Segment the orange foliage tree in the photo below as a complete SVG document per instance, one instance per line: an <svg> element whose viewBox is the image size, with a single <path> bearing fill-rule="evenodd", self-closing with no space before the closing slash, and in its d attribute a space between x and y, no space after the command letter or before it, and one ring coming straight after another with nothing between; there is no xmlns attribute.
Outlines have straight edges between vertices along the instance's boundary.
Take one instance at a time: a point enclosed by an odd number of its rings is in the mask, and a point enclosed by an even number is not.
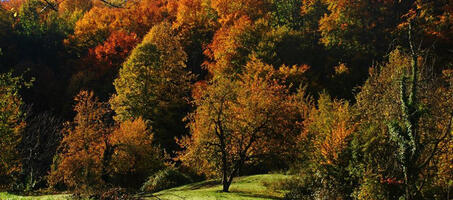
<svg viewBox="0 0 453 200"><path fill-rule="evenodd" d="M94 54L97 60L103 63L105 63L109 66L119 66L127 57L132 50L138 43L139 39L135 33L131 33L129 34L125 32L121 31L114 31L107 39L102 45L98 45L94 50Z"/></svg>
<svg viewBox="0 0 453 200"><path fill-rule="evenodd" d="M294 137L297 132L297 117L298 109L293 103L286 87L278 83L278 73L273 67L254 60L247 65L244 73L233 79L220 76L213 79L203 90L201 96L195 98L194 103L197 107L195 111L187 116L192 135L180 140L181 145L187 149L178 157L187 165L192 166L201 172L213 176L218 175L222 176L223 191L227 192L234 177L238 175L245 165L263 158L273 152L278 152L286 147L291 148L286 142L294 141Z"/></svg>
<svg viewBox="0 0 453 200"><path fill-rule="evenodd" d="M309 114L309 118L304 121L306 129L302 132L300 140L303 151L302 155L305 155L308 162L303 170L307 173L307 177L312 178L316 183L321 197L328 199L343 199L349 196L353 187L354 181L354 177L348 174L347 168L349 164L350 158L348 154L348 149L350 145L351 135L356 131L356 124L353 117L353 113L349 103L341 100L332 100L330 96L325 93L321 93L317 103L317 107L312 108Z"/></svg>
<svg viewBox="0 0 453 200"><path fill-rule="evenodd" d="M356 127L354 124L350 106L349 103L337 100L331 100L329 95L324 93L319 97L318 104L318 108L311 111L309 119L304 123L308 123L305 135L306 134L313 134L314 139L314 144L316 151L315 160L321 164L334 165L340 162L339 156L348 144L348 137L354 132Z"/></svg>
<svg viewBox="0 0 453 200"><path fill-rule="evenodd" d="M145 122L141 117L133 121L124 121L116 127L108 138L109 145L104 154L105 165L109 165L108 173L114 183L123 186L128 186L132 187L140 185L151 175L151 173L163 167L163 164L160 158L160 150L152 144L153 140L153 135L148 128Z"/></svg>
<svg viewBox="0 0 453 200"><path fill-rule="evenodd" d="M74 109L77 113L73 123L67 125L64 131L64 136L59 149L59 153L50 172L49 183L52 187L57 187L63 184L69 189L74 190L83 190L100 189L106 184L111 183L123 186L137 186L138 182L143 181L153 171L162 166L157 158L158 152L152 145L152 135L148 130L143 120L139 118L133 121L126 121L115 128L111 116L111 111L108 104L100 101L94 96L93 92L82 91L74 98L77 103Z"/></svg>
<svg viewBox="0 0 453 200"><path fill-rule="evenodd" d="M76 24L74 34L70 35L66 42L68 45L76 47L89 48L95 47L109 37L112 32L117 31L121 31L129 33L135 33L140 39L144 36L152 26L162 21L166 8L164 2L160 0L145 0L141 1L129 1L121 8L98 6L91 8Z"/></svg>
<svg viewBox="0 0 453 200"><path fill-rule="evenodd" d="M229 25L238 19L245 16L255 20L269 14L270 6L270 1L266 0L211 0L211 7L216 11L219 18L219 22L224 25Z"/></svg>
<svg viewBox="0 0 453 200"><path fill-rule="evenodd" d="M74 98L77 103L73 110L77 112L72 126L67 124L61 144L58 157L49 177L49 182L51 186L55 186L60 183L64 184L70 189L77 189L86 190L90 187L103 185L104 181L101 179L104 166L102 161L103 157L103 153L106 148L106 143L107 137L110 131L107 120L107 116L110 111L108 105L95 98L93 92L82 91Z"/></svg>

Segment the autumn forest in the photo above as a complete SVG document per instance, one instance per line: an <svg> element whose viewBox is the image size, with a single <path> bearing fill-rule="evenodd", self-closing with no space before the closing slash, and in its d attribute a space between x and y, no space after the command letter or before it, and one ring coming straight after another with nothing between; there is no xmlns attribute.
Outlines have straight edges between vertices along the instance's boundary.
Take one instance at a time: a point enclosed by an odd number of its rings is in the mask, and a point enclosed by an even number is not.
<svg viewBox="0 0 453 200"><path fill-rule="evenodd" d="M235 183L244 177L263 174L279 174L288 178L262 185L279 194L258 192L261 199L378 200L415 200L428 199L447 200L453 198L453 2L449 0L0 0L0 195L39 195L67 194L67 199L151 199L156 192L189 184L213 181L219 185L215 195L240 193Z"/></svg>

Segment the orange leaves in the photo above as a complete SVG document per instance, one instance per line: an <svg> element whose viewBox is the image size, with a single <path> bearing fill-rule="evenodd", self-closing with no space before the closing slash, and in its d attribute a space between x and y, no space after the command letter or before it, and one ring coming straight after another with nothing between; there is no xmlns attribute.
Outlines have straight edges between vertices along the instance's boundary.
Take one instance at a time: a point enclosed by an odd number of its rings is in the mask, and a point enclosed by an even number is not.
<svg viewBox="0 0 453 200"><path fill-rule="evenodd" d="M333 165L339 162L339 156L348 144L348 136L355 131L357 125L353 122L351 110L348 103L346 102L335 100L331 101L330 96L322 93L318 102L318 108L311 111L307 126L307 133L315 137L314 141L315 150L314 154L315 160L314 162L319 162Z"/></svg>
<svg viewBox="0 0 453 200"><path fill-rule="evenodd" d="M298 133L297 129L298 111L297 107L291 99L286 86L279 84L277 80L278 71L271 66L263 63L256 59L252 59L245 67L244 71L236 77L232 77L224 75L216 77L205 86L200 97L198 93L194 102L197 107L196 111L188 115L189 125L192 133L191 137L179 142L188 149L179 157L182 161L197 168L201 172L209 174L218 174L222 163L225 164L223 168L234 176L235 167L240 167L250 160L255 160L269 154L278 152L283 153L285 148L291 148L291 142ZM221 155L226 156L223 163ZM204 162L208 159L210 163Z"/></svg>
<svg viewBox="0 0 453 200"><path fill-rule="evenodd" d="M114 31L109 37L103 44L96 47L94 51L96 59L100 61L112 65L117 65L122 63L139 41L139 39L135 33L128 34L122 31Z"/></svg>
<svg viewBox="0 0 453 200"><path fill-rule="evenodd" d="M72 189L78 189L85 190L92 186L99 186L105 182L101 179L103 166L103 155L106 148L105 141L109 132L106 120L106 116L109 111L108 107L105 103L101 102L94 96L93 92L82 91L74 98L77 103L74 109L77 113L74 119L74 127L68 126L64 131L64 136L60 148L62 152L58 157L60 159L56 161L57 168L52 170L49 179L49 183L54 186L60 183L63 183Z"/></svg>
<svg viewBox="0 0 453 200"><path fill-rule="evenodd" d="M78 43L83 46L93 47L104 40L114 31L121 31L129 33L135 33L139 38L143 37L152 26L162 21L163 19L163 12L165 12L165 7L163 2L159 0L145 0L138 2L132 1L128 1L124 8L99 7L95 7L89 10L76 24L74 34L70 36L71 40L79 41Z"/></svg>
<svg viewBox="0 0 453 200"><path fill-rule="evenodd" d="M151 172L162 165L158 158L159 152L152 144L153 136L150 132L145 122L140 118L133 121L126 120L116 127L112 124L114 120L109 117L110 110L105 102L101 102L94 96L93 92L82 91L74 98L77 103L74 109L77 113L72 124L68 123L64 133L64 137L60 146L60 153L54 163L55 166L50 173L49 180L50 185L55 186L59 184L64 184L71 189L83 190L100 187L108 181L107 177L128 177L139 174L144 180ZM142 179L136 178L134 180L140 181Z"/></svg>
<svg viewBox="0 0 453 200"><path fill-rule="evenodd" d="M109 138L110 145L116 147L110 165L112 167L112 171L117 174L129 174L140 173L145 175L154 169L160 167L155 160L157 160L158 152L152 145L153 138L153 134L149 131L145 122L141 117L133 121L126 121L121 123L112 133Z"/></svg>
<svg viewBox="0 0 453 200"><path fill-rule="evenodd" d="M209 27L214 26L214 22L215 23L213 10L210 6L209 0L178 0L177 2L173 2L175 8L174 9L176 13L176 18L175 23L172 25L176 27L181 27L186 26L187 28L191 28L198 27L196 28L205 27Z"/></svg>
<svg viewBox="0 0 453 200"><path fill-rule="evenodd" d="M87 11L92 8L93 4L93 0L66 0L62 1L59 2L62 2L58 4L58 11L63 14L67 14L72 13L77 11L81 12L80 11L84 12ZM67 12L69 13L64 13Z"/></svg>
<svg viewBox="0 0 453 200"><path fill-rule="evenodd" d="M269 2L261 0L212 0L211 3L212 8L216 10L219 17L219 22L225 25L235 23L233 22L242 17L249 17L253 19L257 19L266 15L269 10Z"/></svg>
<svg viewBox="0 0 453 200"><path fill-rule="evenodd" d="M243 55L237 50L242 47L242 45L240 40L240 36L252 28L252 21L248 17L244 16L239 19L230 27L223 27L217 31L214 37L212 42L204 52L209 58L216 61L216 64L207 62L204 64L207 66L208 70L212 72L216 71L233 70L230 68L236 65L240 65L239 59L243 59L248 55Z"/></svg>
<svg viewBox="0 0 453 200"><path fill-rule="evenodd" d="M0 6L7 10L12 10L12 9L16 11L20 10L19 9L26 0L5 0L7 1L2 1L0 2Z"/></svg>

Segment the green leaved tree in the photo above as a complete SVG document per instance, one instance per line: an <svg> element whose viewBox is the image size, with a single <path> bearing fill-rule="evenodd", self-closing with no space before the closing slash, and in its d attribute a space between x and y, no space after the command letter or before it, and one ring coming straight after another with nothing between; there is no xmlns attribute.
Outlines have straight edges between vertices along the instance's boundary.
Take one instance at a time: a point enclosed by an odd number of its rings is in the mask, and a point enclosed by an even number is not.
<svg viewBox="0 0 453 200"><path fill-rule="evenodd" d="M192 76L186 69L187 54L185 53L177 35L172 29L169 23L164 22L153 27L140 44L134 49L129 57L120 70L118 78L114 82L116 93L111 99L112 108L116 113L116 121L124 121L141 117L154 129L156 141L168 150L172 150L176 146L173 138L186 132L182 119L188 110L188 103L185 98L189 96Z"/></svg>

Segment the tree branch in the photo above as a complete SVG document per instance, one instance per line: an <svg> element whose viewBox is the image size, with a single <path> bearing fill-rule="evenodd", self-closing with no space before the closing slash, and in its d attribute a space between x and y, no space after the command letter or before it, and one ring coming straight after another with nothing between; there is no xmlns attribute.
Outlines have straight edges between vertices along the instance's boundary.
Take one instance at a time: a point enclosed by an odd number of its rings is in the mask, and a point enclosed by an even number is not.
<svg viewBox="0 0 453 200"><path fill-rule="evenodd" d="M44 10L48 7L53 10L57 12L58 12L58 8L52 3L48 0L42 0L46 3L46 7L45 7L41 10Z"/></svg>
<svg viewBox="0 0 453 200"><path fill-rule="evenodd" d="M450 114L450 119L447 130L445 132L442 137L438 139L434 145L435 145L433 149L433 150L430 155L418 168L421 169L425 167L430 161L434 156L437 150L439 143L446 138L447 135L451 133L452 129L453 117L453 113Z"/></svg>

